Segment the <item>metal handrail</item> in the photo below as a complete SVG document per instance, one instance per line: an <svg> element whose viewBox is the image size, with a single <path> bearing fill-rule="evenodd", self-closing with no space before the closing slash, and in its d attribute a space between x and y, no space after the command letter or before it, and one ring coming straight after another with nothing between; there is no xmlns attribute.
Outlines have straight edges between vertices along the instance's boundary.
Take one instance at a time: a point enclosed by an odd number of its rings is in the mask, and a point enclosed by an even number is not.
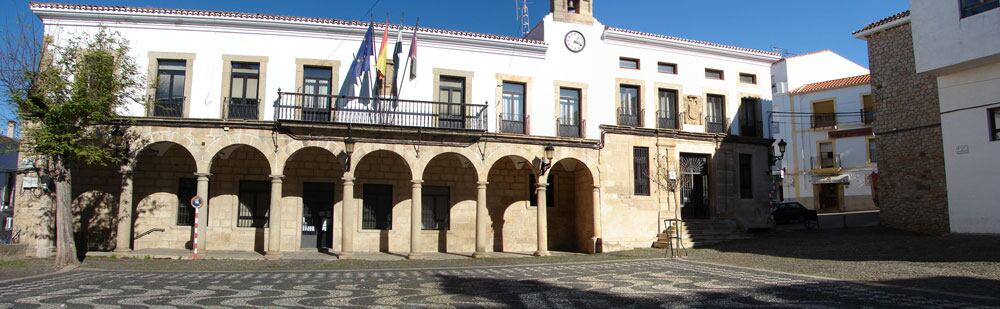
<svg viewBox="0 0 1000 309"><path fill-rule="evenodd" d="M165 229L161 228L153 228L151 229L146 231L137 235L132 239L137 240L141 238L154 232L165 232Z"/></svg>
<svg viewBox="0 0 1000 309"><path fill-rule="evenodd" d="M399 99L388 97L364 97L301 93L295 92L279 92L279 98L275 103L275 121L297 121L384 125L411 127L434 127L486 131L488 117L486 104L456 103Z"/></svg>

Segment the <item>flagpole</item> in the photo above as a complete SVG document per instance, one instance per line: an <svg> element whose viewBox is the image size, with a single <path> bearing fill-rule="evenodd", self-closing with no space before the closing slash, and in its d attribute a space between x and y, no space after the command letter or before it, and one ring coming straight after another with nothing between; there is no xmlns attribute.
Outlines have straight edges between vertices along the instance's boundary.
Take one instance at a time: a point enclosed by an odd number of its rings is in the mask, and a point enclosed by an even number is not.
<svg viewBox="0 0 1000 309"><path fill-rule="evenodd" d="M408 54L406 64L404 65L404 69L402 72L407 75L409 75L408 70L409 72L409 67L411 60L411 56L409 52ZM397 105L403 89L402 86L404 80L400 81L400 85L396 96ZM416 32L419 28L419 18L417 18L415 26L413 35L416 36Z"/></svg>

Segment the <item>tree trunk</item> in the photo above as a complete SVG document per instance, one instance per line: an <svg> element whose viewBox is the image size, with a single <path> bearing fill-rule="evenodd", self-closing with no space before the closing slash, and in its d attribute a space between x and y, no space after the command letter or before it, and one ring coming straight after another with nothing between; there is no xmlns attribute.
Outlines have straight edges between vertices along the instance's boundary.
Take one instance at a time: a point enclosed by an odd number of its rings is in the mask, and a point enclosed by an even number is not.
<svg viewBox="0 0 1000 309"><path fill-rule="evenodd" d="M80 262L77 257L77 251L73 236L73 216L71 206L72 199L71 184L72 179L70 170L61 159L56 159L53 173L55 185L56 203L55 202L56 232L56 247L55 266L59 268L74 265L78 265Z"/></svg>

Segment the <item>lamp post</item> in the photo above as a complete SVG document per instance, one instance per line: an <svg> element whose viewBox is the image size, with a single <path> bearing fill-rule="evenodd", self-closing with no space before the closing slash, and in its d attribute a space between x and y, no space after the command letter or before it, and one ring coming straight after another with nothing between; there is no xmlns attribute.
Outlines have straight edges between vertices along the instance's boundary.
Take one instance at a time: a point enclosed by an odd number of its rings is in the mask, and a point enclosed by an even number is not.
<svg viewBox="0 0 1000 309"><path fill-rule="evenodd" d="M344 162L346 171L351 171L351 159L354 152L356 143L353 137L349 136L344 140L345 150L345 157Z"/></svg>
<svg viewBox="0 0 1000 309"><path fill-rule="evenodd" d="M787 144L783 139L778 142L778 147L780 155L776 156L772 154L774 153L769 153L771 160L770 164L773 166L777 163L777 161L783 160L786 150Z"/></svg>
<svg viewBox="0 0 1000 309"><path fill-rule="evenodd" d="M545 175L547 171L551 168L553 163L555 147L551 145L547 145L544 149L544 158L542 158L541 162L539 167L540 175Z"/></svg>

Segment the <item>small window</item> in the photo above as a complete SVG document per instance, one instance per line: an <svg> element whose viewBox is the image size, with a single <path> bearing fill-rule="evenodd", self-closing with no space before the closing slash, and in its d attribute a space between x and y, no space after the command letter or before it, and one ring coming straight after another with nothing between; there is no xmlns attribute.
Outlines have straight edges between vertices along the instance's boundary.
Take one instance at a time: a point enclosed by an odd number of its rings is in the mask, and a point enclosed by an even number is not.
<svg viewBox="0 0 1000 309"><path fill-rule="evenodd" d="M1000 108L993 108L988 111L989 112L990 124L991 141L1000 141Z"/></svg>
<svg viewBox="0 0 1000 309"><path fill-rule="evenodd" d="M960 0L961 10L961 18L972 16L993 9L998 8L998 5L1000 5L1000 0Z"/></svg>
<svg viewBox="0 0 1000 309"><path fill-rule="evenodd" d="M875 116L875 108L873 99L872 95L868 94L862 96L862 122L865 124L870 125L874 122Z"/></svg>
<svg viewBox="0 0 1000 309"><path fill-rule="evenodd" d="M836 157L834 151L834 144L831 142L820 142L819 145L819 168L834 168L838 166Z"/></svg>
<svg viewBox="0 0 1000 309"><path fill-rule="evenodd" d="M867 140L868 144L868 154L869 162L872 163L877 163L876 148L876 139L874 138L870 138Z"/></svg>
<svg viewBox="0 0 1000 309"><path fill-rule="evenodd" d="M238 198L239 204L239 211L237 221L237 227L245 227L264 228L268 227L270 204L270 186L269 182L263 181L239 181L239 194Z"/></svg>
<svg viewBox="0 0 1000 309"><path fill-rule="evenodd" d="M567 11L570 13L579 14L580 12L580 0L567 0Z"/></svg>
<svg viewBox="0 0 1000 309"><path fill-rule="evenodd" d="M424 230L448 230L450 226L450 188L443 186L428 186L423 188L422 193L422 204L421 221Z"/></svg>
<svg viewBox="0 0 1000 309"><path fill-rule="evenodd" d="M740 82L746 84L757 84L757 78L755 74L741 73L740 74Z"/></svg>
<svg viewBox="0 0 1000 309"><path fill-rule="evenodd" d="M710 69L706 69L705 72L705 77L708 79L720 80L724 80L724 73L722 70Z"/></svg>
<svg viewBox="0 0 1000 309"><path fill-rule="evenodd" d="M640 67L640 63L638 59L630 58L626 58L622 57L624 58L620 58L619 63L620 68L638 70Z"/></svg>
<svg viewBox="0 0 1000 309"><path fill-rule="evenodd" d="M197 182L195 178L180 178L177 193L178 200L177 223L178 226L192 226L194 221L194 212L193 208L190 204L191 199L197 194Z"/></svg>
<svg viewBox="0 0 1000 309"><path fill-rule="evenodd" d="M813 102L812 128L826 128L835 127L837 124L837 118L835 112L835 102L832 100Z"/></svg>
<svg viewBox="0 0 1000 309"><path fill-rule="evenodd" d="M660 62L658 63L658 67L657 69L659 73L670 74L677 74L677 64L672 63Z"/></svg>
<svg viewBox="0 0 1000 309"><path fill-rule="evenodd" d="M739 154L739 167L740 189L740 197L744 199L749 199L753 198L753 183L752 154Z"/></svg>
<svg viewBox="0 0 1000 309"><path fill-rule="evenodd" d="M633 147L633 154L634 194L640 196L650 196L649 162L649 149L646 147Z"/></svg>

